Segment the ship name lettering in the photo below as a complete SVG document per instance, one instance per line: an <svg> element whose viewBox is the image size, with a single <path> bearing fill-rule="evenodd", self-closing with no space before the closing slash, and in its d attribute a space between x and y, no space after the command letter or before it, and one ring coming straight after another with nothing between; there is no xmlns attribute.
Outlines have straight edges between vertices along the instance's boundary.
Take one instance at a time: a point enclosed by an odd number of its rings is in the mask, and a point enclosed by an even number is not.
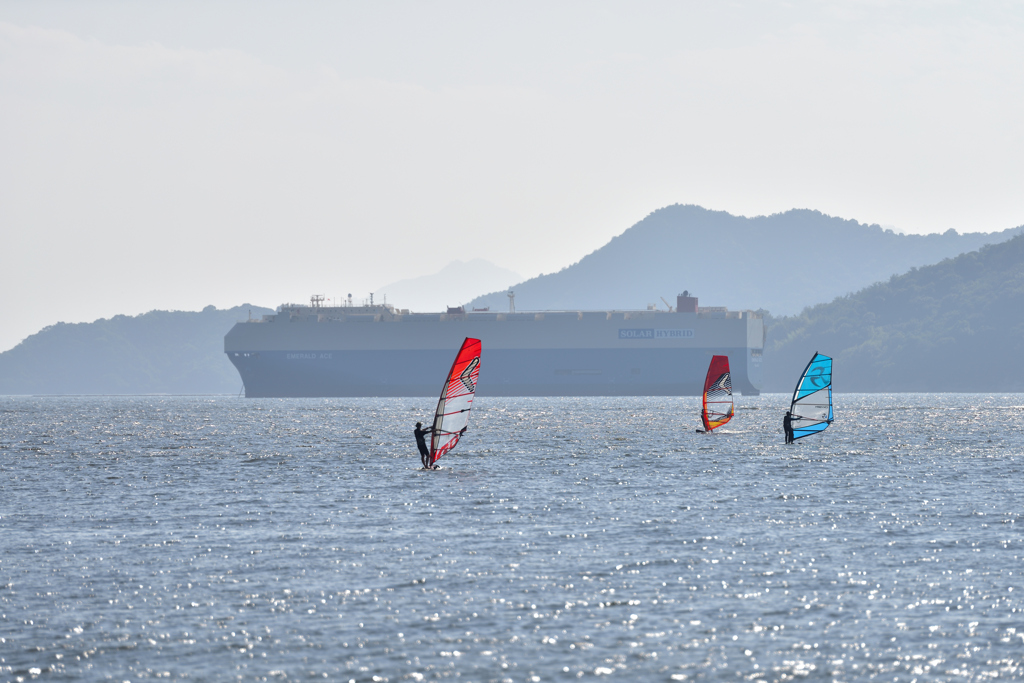
<svg viewBox="0 0 1024 683"><path fill-rule="evenodd" d="M639 329L627 329L619 328L619 339L654 339L654 330L641 328Z"/></svg>
<svg viewBox="0 0 1024 683"><path fill-rule="evenodd" d="M689 339L695 336L694 330L690 329L661 329L639 328L631 329L619 328L619 339L637 340L646 339Z"/></svg>
<svg viewBox="0 0 1024 683"><path fill-rule="evenodd" d="M694 338L694 330L690 329L655 329L655 338L662 339L675 339Z"/></svg>

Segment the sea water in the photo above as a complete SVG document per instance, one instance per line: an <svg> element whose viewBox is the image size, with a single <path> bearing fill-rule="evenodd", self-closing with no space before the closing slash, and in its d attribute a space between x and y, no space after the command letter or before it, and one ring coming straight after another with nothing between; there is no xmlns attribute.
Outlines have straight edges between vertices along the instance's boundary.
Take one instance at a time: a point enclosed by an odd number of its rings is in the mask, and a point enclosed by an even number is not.
<svg viewBox="0 0 1024 683"><path fill-rule="evenodd" d="M249 400L231 397L0 398L0 680L339 680L343 681L814 680L973 681L1024 677L1024 395L848 395L838 394L835 424L823 434L784 446L781 422L788 396L737 397L736 419L713 435L697 434L699 406L696 398L477 398L465 440L432 472L422 471L411 432L416 420L430 421L432 399Z"/></svg>

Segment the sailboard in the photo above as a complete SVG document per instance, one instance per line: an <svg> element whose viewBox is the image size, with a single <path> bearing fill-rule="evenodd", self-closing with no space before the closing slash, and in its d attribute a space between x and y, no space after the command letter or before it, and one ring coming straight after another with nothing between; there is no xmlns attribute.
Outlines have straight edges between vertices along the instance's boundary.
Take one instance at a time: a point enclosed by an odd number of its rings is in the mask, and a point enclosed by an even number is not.
<svg viewBox="0 0 1024 683"><path fill-rule="evenodd" d="M430 466L455 447L468 425L469 416L479 375L482 345L480 339L466 338L457 355L442 389L435 415L430 450Z"/></svg>
<svg viewBox="0 0 1024 683"><path fill-rule="evenodd" d="M701 418L706 432L710 432L730 421L734 414L734 405L728 357L723 355L714 355L709 365L704 385Z"/></svg>
<svg viewBox="0 0 1024 683"><path fill-rule="evenodd" d="M832 379L832 358L816 352L802 374L794 392L790 410L793 440L822 432L833 422Z"/></svg>

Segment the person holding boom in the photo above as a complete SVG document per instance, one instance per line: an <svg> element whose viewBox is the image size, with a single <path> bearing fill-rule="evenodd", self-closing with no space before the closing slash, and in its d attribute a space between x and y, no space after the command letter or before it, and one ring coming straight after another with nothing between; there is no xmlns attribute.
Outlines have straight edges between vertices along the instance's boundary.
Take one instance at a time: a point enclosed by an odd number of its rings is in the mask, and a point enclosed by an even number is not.
<svg viewBox="0 0 1024 683"><path fill-rule="evenodd" d="M430 451L425 441L425 436L433 432L433 428L422 429L422 422L417 422L414 431L414 436L421 456L421 460L424 469L430 469Z"/></svg>

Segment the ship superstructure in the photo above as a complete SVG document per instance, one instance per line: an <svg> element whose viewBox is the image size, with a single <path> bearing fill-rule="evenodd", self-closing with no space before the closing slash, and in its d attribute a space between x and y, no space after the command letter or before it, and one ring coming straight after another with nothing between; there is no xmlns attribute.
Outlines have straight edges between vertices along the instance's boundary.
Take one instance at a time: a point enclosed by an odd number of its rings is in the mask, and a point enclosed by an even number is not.
<svg viewBox="0 0 1024 683"><path fill-rule="evenodd" d="M284 304L272 315L236 324L225 337L225 351L242 376L246 397L434 396L438 390L438 379L447 371L453 353L467 336L483 340L482 370L477 391L479 396L701 395L709 361L713 355L728 355L735 390L747 395L760 393L765 326L761 314L751 311L729 311L723 308L698 308L697 299L684 293L670 310L555 311L515 312L513 298L508 313L451 308L439 313L412 313L387 304L326 307L322 297L313 297L309 305Z"/></svg>

